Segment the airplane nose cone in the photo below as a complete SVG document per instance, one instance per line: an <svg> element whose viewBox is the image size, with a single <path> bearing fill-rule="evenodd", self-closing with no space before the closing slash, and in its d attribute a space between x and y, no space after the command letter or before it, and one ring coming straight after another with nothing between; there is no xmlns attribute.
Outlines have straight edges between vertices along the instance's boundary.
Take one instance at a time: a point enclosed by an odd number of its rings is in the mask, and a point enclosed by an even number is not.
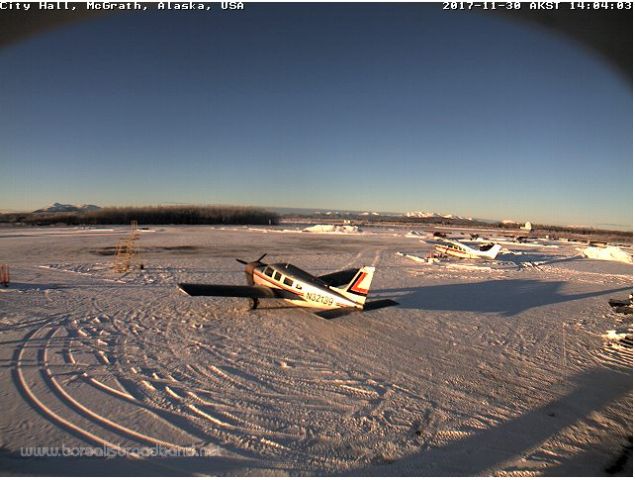
<svg viewBox="0 0 635 480"><path fill-rule="evenodd" d="M253 272L256 266L256 262L252 262L246 265L244 270L246 274L253 275Z"/></svg>
<svg viewBox="0 0 635 480"><path fill-rule="evenodd" d="M255 262L251 262L246 265L244 270L247 282L248 285L253 286L254 282L253 281L253 272L258 263Z"/></svg>

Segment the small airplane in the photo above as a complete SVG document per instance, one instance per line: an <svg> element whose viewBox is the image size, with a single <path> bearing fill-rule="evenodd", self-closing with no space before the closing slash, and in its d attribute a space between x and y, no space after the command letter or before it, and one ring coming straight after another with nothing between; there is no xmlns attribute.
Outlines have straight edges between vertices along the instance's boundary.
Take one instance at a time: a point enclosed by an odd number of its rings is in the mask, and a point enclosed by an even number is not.
<svg viewBox="0 0 635 480"><path fill-rule="evenodd" d="M252 299L252 310L259 306L259 299L266 298L282 299L298 306L319 309L317 315L323 318L335 318L356 311L366 311L396 305L394 300L384 299L367 302L367 297L376 267L366 266L359 269L348 269L320 276L315 276L289 263L266 264L262 262L266 254L254 261L250 262L239 259L235 259L240 263L245 265L246 286L226 285L179 283L178 287L185 293L192 296L244 297Z"/></svg>
<svg viewBox="0 0 635 480"><path fill-rule="evenodd" d="M435 246L435 250L439 253L450 256L473 259L479 258L483 258L492 260L495 259L501 249L501 245L493 243L482 245L476 249L455 240L447 239L441 241Z"/></svg>

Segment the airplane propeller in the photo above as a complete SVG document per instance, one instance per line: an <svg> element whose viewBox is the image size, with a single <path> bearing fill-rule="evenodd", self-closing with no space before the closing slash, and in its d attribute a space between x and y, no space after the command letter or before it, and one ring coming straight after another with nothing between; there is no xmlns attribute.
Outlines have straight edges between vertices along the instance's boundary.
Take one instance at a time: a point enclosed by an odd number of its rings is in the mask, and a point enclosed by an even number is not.
<svg viewBox="0 0 635 480"><path fill-rule="evenodd" d="M251 263L258 264L260 263L263 258L268 254L266 253L262 254L257 260L250 262L248 262L244 260L236 258L236 262L237 261L242 264L247 265Z"/></svg>
<svg viewBox="0 0 635 480"><path fill-rule="evenodd" d="M246 265L245 271L246 281L248 286L254 286L253 275L253 269L260 264L262 259L268 254L266 253L261 255L257 260L250 262L240 259L236 259L240 264Z"/></svg>

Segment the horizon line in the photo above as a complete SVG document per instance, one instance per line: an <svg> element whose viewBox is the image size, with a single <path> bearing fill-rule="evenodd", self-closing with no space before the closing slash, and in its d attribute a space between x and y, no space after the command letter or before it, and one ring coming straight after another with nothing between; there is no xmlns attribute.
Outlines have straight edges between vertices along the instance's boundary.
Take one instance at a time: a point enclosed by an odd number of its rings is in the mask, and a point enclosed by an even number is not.
<svg viewBox="0 0 635 480"><path fill-rule="evenodd" d="M34 210L0 209L0 214L4 214L33 213L37 210L56 204L77 206L84 205L93 205L102 208L141 208L167 206L207 206L230 207L246 207L278 210L282 209L287 210L297 210L314 211L314 213L325 213L329 211L337 213L356 213L373 212L386 215L397 215L404 216L409 212L427 212L427 210L418 210L392 211L377 209L354 209L311 207L298 207L245 204L219 203L166 202L158 202L154 204L134 205L111 205L101 206L89 203L73 203L51 202L47 206ZM579 229L609 230L605 227L611 227L623 232L632 232L632 225L614 224L611 223L607 224L587 225L583 224L564 224L534 221L522 221L511 219L487 219L449 213L447 215L454 215L460 219L478 221L486 223L495 223L512 222L521 225L527 222L537 225ZM438 215L438 218L443 218L443 214L431 211L427 213L434 213ZM64 213L62 212L50 212L53 213Z"/></svg>

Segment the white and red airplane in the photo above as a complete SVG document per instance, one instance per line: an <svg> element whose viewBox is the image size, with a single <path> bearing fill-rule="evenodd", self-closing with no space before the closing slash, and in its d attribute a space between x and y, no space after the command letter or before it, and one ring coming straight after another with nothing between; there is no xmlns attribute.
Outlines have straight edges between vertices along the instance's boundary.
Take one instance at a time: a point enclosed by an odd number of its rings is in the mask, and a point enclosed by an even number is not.
<svg viewBox="0 0 635 480"><path fill-rule="evenodd" d="M289 263L266 264L262 262L265 254L255 261L249 262L239 259L235 260L245 265L246 286L231 285L178 283L178 287L184 292L191 296L243 297L252 299L252 310L258 307L259 299L266 298L282 299L298 306L322 310L317 315L326 318L332 318L356 311L364 311L396 305L396 301L384 299L367 302L367 297L376 267L366 266L359 269L348 269L320 276L315 276Z"/></svg>
<svg viewBox="0 0 635 480"><path fill-rule="evenodd" d="M435 246L435 250L439 253L444 255L470 259L483 258L492 260L496 258L501 249L501 245L492 243L473 248L456 240L444 239Z"/></svg>

